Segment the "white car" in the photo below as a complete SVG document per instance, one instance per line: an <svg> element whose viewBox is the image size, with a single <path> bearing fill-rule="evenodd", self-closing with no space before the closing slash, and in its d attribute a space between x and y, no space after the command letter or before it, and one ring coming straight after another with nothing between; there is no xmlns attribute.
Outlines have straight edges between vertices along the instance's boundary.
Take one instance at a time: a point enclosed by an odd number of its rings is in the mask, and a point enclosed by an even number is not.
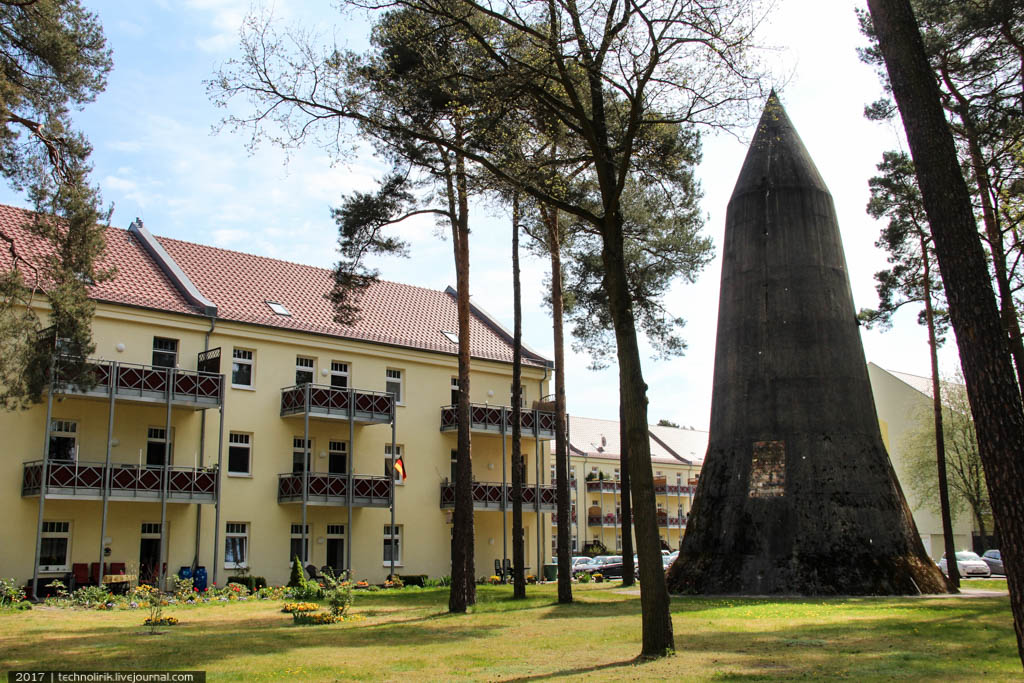
<svg viewBox="0 0 1024 683"><path fill-rule="evenodd" d="M989 567L976 553L968 551L959 551L955 553L959 576L964 577L991 577L991 571ZM939 563L939 567L943 574L948 575L945 553Z"/></svg>

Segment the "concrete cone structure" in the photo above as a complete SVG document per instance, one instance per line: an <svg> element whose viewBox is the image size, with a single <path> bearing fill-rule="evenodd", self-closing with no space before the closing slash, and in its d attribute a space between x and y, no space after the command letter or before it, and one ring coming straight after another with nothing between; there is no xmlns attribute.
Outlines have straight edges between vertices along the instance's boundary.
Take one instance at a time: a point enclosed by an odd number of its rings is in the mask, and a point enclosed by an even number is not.
<svg viewBox="0 0 1024 683"><path fill-rule="evenodd" d="M714 594L914 594L946 591L945 581L923 547L881 439L832 198L774 92L769 97L728 206L724 243L709 446L680 554L668 575L669 589L678 592Z"/></svg>

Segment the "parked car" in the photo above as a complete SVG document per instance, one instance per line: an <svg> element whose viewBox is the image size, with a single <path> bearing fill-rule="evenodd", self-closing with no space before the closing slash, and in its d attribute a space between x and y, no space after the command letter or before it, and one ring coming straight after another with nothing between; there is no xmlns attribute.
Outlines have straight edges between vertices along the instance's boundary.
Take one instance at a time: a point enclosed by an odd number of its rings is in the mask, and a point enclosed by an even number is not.
<svg viewBox="0 0 1024 683"><path fill-rule="evenodd" d="M999 549L990 549L983 554L981 558L989 567L992 574L1005 575L1001 554Z"/></svg>
<svg viewBox="0 0 1024 683"><path fill-rule="evenodd" d="M585 570L592 574L595 573L600 573L604 574L603 570L605 566L617 563L621 565L622 561L622 556L598 556L594 558L589 566Z"/></svg>
<svg viewBox="0 0 1024 683"><path fill-rule="evenodd" d="M957 551L955 555L959 573L961 577L987 577L991 576L991 571L989 567L976 553L968 551ZM948 575L947 562L945 553L939 563L939 567L943 574Z"/></svg>
<svg viewBox="0 0 1024 683"><path fill-rule="evenodd" d="M623 575L623 563L620 557L619 561L606 563L595 573L600 573L604 580L608 580L621 579ZM638 567L634 564L634 576L639 579Z"/></svg>
<svg viewBox="0 0 1024 683"><path fill-rule="evenodd" d="M678 550L668 555L663 555L663 567L666 571L668 569L678 556Z"/></svg>

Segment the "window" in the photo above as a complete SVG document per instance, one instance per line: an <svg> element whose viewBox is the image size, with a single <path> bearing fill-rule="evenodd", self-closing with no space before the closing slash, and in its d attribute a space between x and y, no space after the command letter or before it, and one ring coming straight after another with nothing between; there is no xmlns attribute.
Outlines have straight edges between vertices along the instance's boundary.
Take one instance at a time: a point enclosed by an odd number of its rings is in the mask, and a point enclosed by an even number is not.
<svg viewBox="0 0 1024 683"><path fill-rule="evenodd" d="M520 406L525 409L527 402L527 387L521 383L520 387L521 391L520 396ZM509 405L514 407L515 403L515 399L513 387L510 386L510 392L509 394L510 398Z"/></svg>
<svg viewBox="0 0 1024 683"><path fill-rule="evenodd" d="M615 468L614 471L614 480L616 481L620 481L620 468Z"/></svg>
<svg viewBox="0 0 1024 683"><path fill-rule="evenodd" d="M348 388L349 384L349 367L347 363L331 361L331 373L330 382L332 387L341 389Z"/></svg>
<svg viewBox="0 0 1024 683"><path fill-rule="evenodd" d="M253 388L253 368L254 352L250 350L234 348L233 351L232 374L231 381L233 387L249 388Z"/></svg>
<svg viewBox="0 0 1024 683"><path fill-rule="evenodd" d="M243 433L230 432L229 437L228 462L228 474L233 475L251 475L251 435Z"/></svg>
<svg viewBox="0 0 1024 683"><path fill-rule="evenodd" d="M242 568L247 567L248 538L249 524L242 522L227 522L225 540L225 568Z"/></svg>
<svg viewBox="0 0 1024 683"><path fill-rule="evenodd" d="M268 306L276 315L287 316L292 316L288 308L282 304L276 301L269 300L265 300L265 302Z"/></svg>
<svg viewBox="0 0 1024 683"><path fill-rule="evenodd" d="M459 381L458 377L451 377L451 405L454 406L458 404L459 396Z"/></svg>
<svg viewBox="0 0 1024 683"><path fill-rule="evenodd" d="M291 528L290 549L288 558L289 564L295 557L299 557L301 562L306 563L308 559L309 525L305 526L306 537L303 540L303 526L300 524L292 524Z"/></svg>
<svg viewBox="0 0 1024 683"><path fill-rule="evenodd" d="M553 483L557 483L558 480L557 475L557 468L556 464L551 464L550 469L550 481Z"/></svg>
<svg viewBox="0 0 1024 683"><path fill-rule="evenodd" d="M403 404L403 374L402 370L392 369L386 369L386 380L385 391L393 395L396 404Z"/></svg>
<svg viewBox="0 0 1024 683"><path fill-rule="evenodd" d="M339 574L344 569L345 563L344 543L345 529L345 525L341 524L328 524L326 538L326 562L327 566L331 567L335 574Z"/></svg>
<svg viewBox="0 0 1024 683"><path fill-rule="evenodd" d="M682 473L681 473L676 472L676 485L678 486L682 486L683 482L683 478Z"/></svg>
<svg viewBox="0 0 1024 683"><path fill-rule="evenodd" d="M153 342L152 365L156 367L162 367L173 368L177 366L178 346L178 340L174 339L158 337L154 337Z"/></svg>
<svg viewBox="0 0 1024 683"><path fill-rule="evenodd" d="M300 385L309 383L313 383L315 371L315 363L314 359L305 357L296 357L296 368L295 381L296 385Z"/></svg>
<svg viewBox="0 0 1024 683"><path fill-rule="evenodd" d="M576 466L571 464L570 469L570 482L574 482L576 479Z"/></svg>
<svg viewBox="0 0 1024 683"><path fill-rule="evenodd" d="M331 474L347 474L348 470L347 465L347 451L348 443L343 441L332 441L329 442L329 455L328 472Z"/></svg>
<svg viewBox="0 0 1024 683"><path fill-rule="evenodd" d="M401 532L402 527L398 525L393 526L385 525L383 539L383 562L389 565L393 559L395 564L401 564L401 548L400 544Z"/></svg>
<svg viewBox="0 0 1024 683"><path fill-rule="evenodd" d="M40 551L40 571L47 572L65 572L69 570L70 521L43 521Z"/></svg>
<svg viewBox="0 0 1024 683"><path fill-rule="evenodd" d="M141 523L141 537L146 538L160 538L160 523Z"/></svg>
<svg viewBox="0 0 1024 683"><path fill-rule="evenodd" d="M169 446L167 442L166 428L149 427L148 430L146 454L146 467L160 467L164 465L164 460L166 452L170 454L168 465L173 464L173 435Z"/></svg>
<svg viewBox="0 0 1024 683"><path fill-rule="evenodd" d="M385 447L384 474L391 477L395 483L401 485L403 482L400 474L394 470L393 464L395 459L403 456L403 450L402 445L395 444L395 454L392 454L392 447L390 443L386 443Z"/></svg>
<svg viewBox="0 0 1024 683"><path fill-rule="evenodd" d="M450 451L450 482L454 483L456 481L457 463L457 458L458 452L455 448Z"/></svg>
<svg viewBox="0 0 1024 683"><path fill-rule="evenodd" d="M296 436L293 440L293 466L292 470L293 474L303 474L303 456L306 455L305 462L307 471L312 472L311 460L313 445L312 439L305 443L308 448L308 455L305 450L303 438Z"/></svg>
<svg viewBox="0 0 1024 683"><path fill-rule="evenodd" d="M75 460L77 456L77 422L69 420L51 419L49 454L50 460Z"/></svg>

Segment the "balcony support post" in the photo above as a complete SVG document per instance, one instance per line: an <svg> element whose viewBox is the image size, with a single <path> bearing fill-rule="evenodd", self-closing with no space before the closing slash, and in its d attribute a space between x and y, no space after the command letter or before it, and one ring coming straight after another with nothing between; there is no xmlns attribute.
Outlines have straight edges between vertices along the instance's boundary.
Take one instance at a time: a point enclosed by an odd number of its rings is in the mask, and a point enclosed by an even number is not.
<svg viewBox="0 0 1024 683"><path fill-rule="evenodd" d="M346 459L347 463L347 486L346 491L347 523L347 541L345 545L345 572L351 572L352 562L353 524L352 526L354 485L353 477L354 443L354 430L355 396L353 388L349 387L348 392L349 422L349 432L348 451ZM392 415L392 423L394 420L394 415ZM394 449L391 456L394 457Z"/></svg>
<svg viewBox="0 0 1024 683"><path fill-rule="evenodd" d="M508 558L507 539L508 535L507 530L508 523L507 514L508 491L507 478L507 441L506 434L507 412L506 408L502 405L501 410L501 418L500 429L502 444L502 471L501 504L503 535L503 545L502 578L503 582L509 578L504 576L504 572Z"/></svg>
<svg viewBox="0 0 1024 683"><path fill-rule="evenodd" d="M401 538L396 538L395 528L396 506L396 490L394 472L393 467L390 477L389 488L391 496L390 506L391 520L391 541L390 564L389 579L392 580L395 574L395 565L396 543L405 543ZM394 464L396 443L396 427L397 413L394 401L392 401L391 440L391 446L392 462Z"/></svg>
<svg viewBox="0 0 1024 683"><path fill-rule="evenodd" d="M541 483L542 471L540 460L539 417L539 412L536 408L533 410L534 416L533 426L535 447L535 496L537 531L537 577L543 577L542 555L543 547L543 523L541 509L541 495L540 491Z"/></svg>
<svg viewBox="0 0 1024 683"><path fill-rule="evenodd" d="M115 396L114 383L110 381L108 389L109 396L108 411L108 425L105 455L105 463L102 473L101 481L102 493L102 507L101 530L99 542L99 565L101 569L101 575L104 561L104 548L107 526L110 488L111 484L111 457L114 421L115 407ZM111 371L115 377L117 373L117 361L111 365Z"/></svg>
<svg viewBox="0 0 1024 683"><path fill-rule="evenodd" d="M34 600L39 601L38 587L41 547L41 537L43 525L45 500L47 491L49 468L50 437L54 386L53 376L54 368L54 362L51 358L50 377L50 383L48 392L44 434L43 461L41 465L41 474L37 523L32 584Z"/></svg>
<svg viewBox="0 0 1024 683"><path fill-rule="evenodd" d="M215 489L215 520L213 554L212 580L215 585L218 578L219 544L221 521L221 480L224 436L224 403L225 397L223 376L222 375L221 400L219 411L219 431L217 468L214 481Z"/></svg>
<svg viewBox="0 0 1024 683"><path fill-rule="evenodd" d="M166 590L167 532L167 501L169 482L169 462L171 450L171 418L173 390L176 378L176 368L168 368L167 373L166 403L165 440L163 461L162 465L160 544L158 572L160 590Z"/></svg>
<svg viewBox="0 0 1024 683"><path fill-rule="evenodd" d="M310 400L311 395L310 384L306 383L303 387L304 395L304 415L303 474L302 518L301 522L302 542L302 556L303 568L308 561L309 563L307 516L310 455L309 440Z"/></svg>

